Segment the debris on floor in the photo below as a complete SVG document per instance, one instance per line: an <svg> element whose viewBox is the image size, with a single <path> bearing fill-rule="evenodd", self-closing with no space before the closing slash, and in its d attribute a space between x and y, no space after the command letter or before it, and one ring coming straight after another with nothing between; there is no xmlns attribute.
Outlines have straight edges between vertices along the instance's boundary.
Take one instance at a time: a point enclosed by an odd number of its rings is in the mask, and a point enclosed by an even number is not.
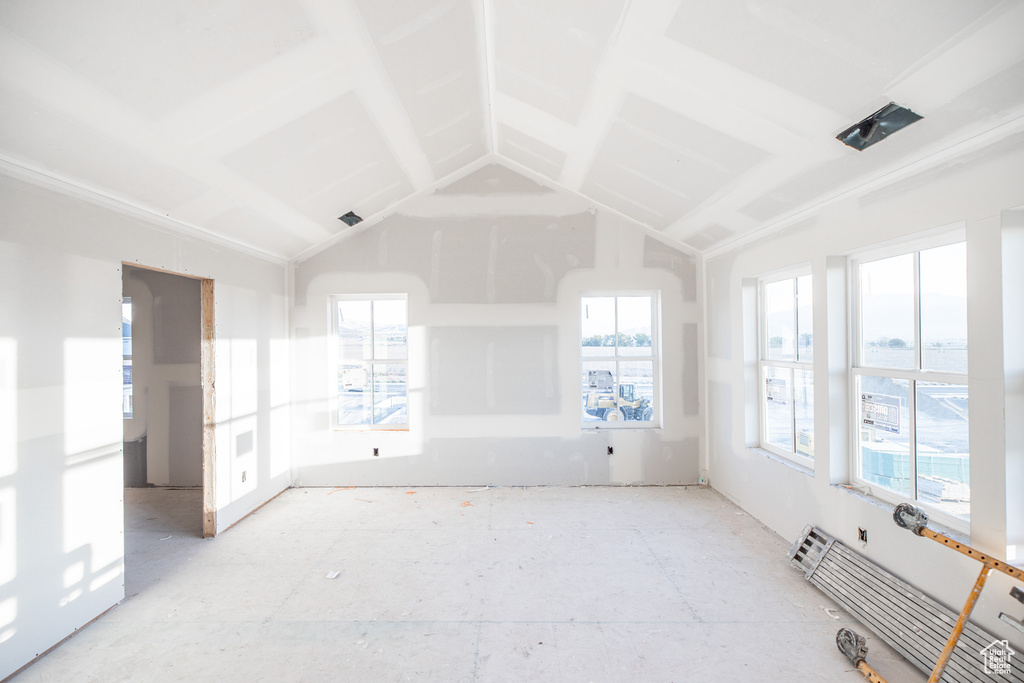
<svg viewBox="0 0 1024 683"><path fill-rule="evenodd" d="M340 572L332 570L327 573L325 578L328 579L334 579L338 577Z"/></svg>

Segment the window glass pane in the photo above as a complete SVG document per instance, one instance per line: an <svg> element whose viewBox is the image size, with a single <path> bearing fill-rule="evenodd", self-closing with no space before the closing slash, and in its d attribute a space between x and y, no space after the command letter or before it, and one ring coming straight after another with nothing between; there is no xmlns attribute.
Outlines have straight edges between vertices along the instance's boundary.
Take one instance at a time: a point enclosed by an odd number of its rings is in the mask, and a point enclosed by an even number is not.
<svg viewBox="0 0 1024 683"><path fill-rule="evenodd" d="M810 274L796 278L797 324L797 361L808 362L813 361L813 303L812 280Z"/></svg>
<svg viewBox="0 0 1024 683"><path fill-rule="evenodd" d="M373 368L373 411L375 424L403 424L407 422L407 391L406 368L405 364L390 364L376 363Z"/></svg>
<svg viewBox="0 0 1024 683"><path fill-rule="evenodd" d="M765 345L766 359L795 361L794 341L795 337L794 284L793 278L764 285L765 324Z"/></svg>
<svg viewBox="0 0 1024 683"><path fill-rule="evenodd" d="M130 297L123 297L122 304L122 352L123 360L122 364L123 380L123 419L132 419L133 415L132 336L132 305Z"/></svg>
<svg viewBox="0 0 1024 683"><path fill-rule="evenodd" d="M968 415L968 393L967 386L918 382L916 411L918 500L963 519L969 519L970 501Z"/></svg>
<svg viewBox="0 0 1024 683"><path fill-rule="evenodd" d="M813 459L814 452L814 425L813 406L814 402L813 371L794 370L793 400L796 438L795 452L799 454Z"/></svg>
<svg viewBox="0 0 1024 683"><path fill-rule="evenodd" d="M864 366L909 369L915 368L914 349L915 338L914 327L914 302L913 253L862 264L859 271L861 306L861 358Z"/></svg>
<svg viewBox="0 0 1024 683"><path fill-rule="evenodd" d="M618 311L618 353L623 356L652 356L652 346L651 297L617 297Z"/></svg>
<svg viewBox="0 0 1024 683"><path fill-rule="evenodd" d="M581 297L581 333L582 353L584 357L591 356L614 355L615 337L615 297Z"/></svg>
<svg viewBox="0 0 1024 683"><path fill-rule="evenodd" d="M373 300L373 319L374 359L405 359L407 354L407 338L406 301L402 299Z"/></svg>
<svg viewBox="0 0 1024 683"><path fill-rule="evenodd" d="M583 420L587 422L593 422L619 419L615 398L617 382L615 377L616 365L615 361L597 362L591 361L582 363L581 389L583 416Z"/></svg>
<svg viewBox="0 0 1024 683"><path fill-rule="evenodd" d="M653 420L654 409L653 400L654 394L653 371L653 361L623 361L618 364L619 372L619 382L616 394L620 420L648 422Z"/></svg>
<svg viewBox="0 0 1024 683"><path fill-rule="evenodd" d="M792 370L785 368L766 367L763 387L765 424L764 425L764 438L768 444L789 452L794 452L793 432Z"/></svg>
<svg viewBox="0 0 1024 683"><path fill-rule="evenodd" d="M371 351L371 301L337 301L339 357L348 360L368 360L372 358Z"/></svg>
<svg viewBox="0 0 1024 683"><path fill-rule="evenodd" d="M911 474L909 436L909 381L863 375L858 377L858 404L857 408L860 463L860 475L865 481L903 495L910 495L910 478Z"/></svg>
<svg viewBox="0 0 1024 683"><path fill-rule="evenodd" d="M966 243L959 243L920 252L920 271L922 368L931 370L967 373L967 367Z"/></svg>
<svg viewBox="0 0 1024 683"><path fill-rule="evenodd" d="M339 365L338 388L338 425L357 425L370 424L370 414L371 392L368 369L365 365L359 364L344 363Z"/></svg>

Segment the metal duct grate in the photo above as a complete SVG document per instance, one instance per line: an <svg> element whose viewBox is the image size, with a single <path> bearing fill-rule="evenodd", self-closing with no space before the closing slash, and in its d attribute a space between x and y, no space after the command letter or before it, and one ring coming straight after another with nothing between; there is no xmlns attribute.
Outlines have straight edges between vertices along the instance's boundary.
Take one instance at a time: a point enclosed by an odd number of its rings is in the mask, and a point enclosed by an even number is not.
<svg viewBox="0 0 1024 683"><path fill-rule="evenodd" d="M861 556L819 529L808 525L803 535L793 546L790 553L793 563L803 569L808 580L852 614L875 634L926 674L931 673L958 618L958 614ZM996 637L968 622L941 679L946 683L987 682L1006 680L1024 682L1024 658L1012 658L1009 678L985 674L982 651L995 641Z"/></svg>

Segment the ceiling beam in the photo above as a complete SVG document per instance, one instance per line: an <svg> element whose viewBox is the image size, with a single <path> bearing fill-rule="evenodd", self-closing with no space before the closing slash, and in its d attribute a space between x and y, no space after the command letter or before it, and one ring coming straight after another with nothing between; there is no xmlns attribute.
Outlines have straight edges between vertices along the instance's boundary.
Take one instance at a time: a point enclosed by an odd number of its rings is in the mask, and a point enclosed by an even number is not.
<svg viewBox="0 0 1024 683"><path fill-rule="evenodd" d="M377 53L365 22L352 0L302 0L302 4L316 28L333 38L353 83L355 93L375 122L399 166L409 179L415 192L433 184L435 179L432 166L421 145L406 111Z"/></svg>

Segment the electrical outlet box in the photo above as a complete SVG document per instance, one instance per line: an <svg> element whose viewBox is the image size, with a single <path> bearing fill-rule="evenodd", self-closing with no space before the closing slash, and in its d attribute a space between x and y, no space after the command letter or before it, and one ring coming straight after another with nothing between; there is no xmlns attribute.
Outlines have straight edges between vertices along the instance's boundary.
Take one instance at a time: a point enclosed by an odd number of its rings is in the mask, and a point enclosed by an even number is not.
<svg viewBox="0 0 1024 683"><path fill-rule="evenodd" d="M858 528L858 537L859 541L863 543L867 543L867 530L863 528Z"/></svg>
<svg viewBox="0 0 1024 683"><path fill-rule="evenodd" d="M377 457L378 455L379 457L379 448L375 447L373 449L373 456Z"/></svg>
<svg viewBox="0 0 1024 683"><path fill-rule="evenodd" d="M613 455L613 448L612 446L608 446L607 449L607 454L609 455Z"/></svg>

